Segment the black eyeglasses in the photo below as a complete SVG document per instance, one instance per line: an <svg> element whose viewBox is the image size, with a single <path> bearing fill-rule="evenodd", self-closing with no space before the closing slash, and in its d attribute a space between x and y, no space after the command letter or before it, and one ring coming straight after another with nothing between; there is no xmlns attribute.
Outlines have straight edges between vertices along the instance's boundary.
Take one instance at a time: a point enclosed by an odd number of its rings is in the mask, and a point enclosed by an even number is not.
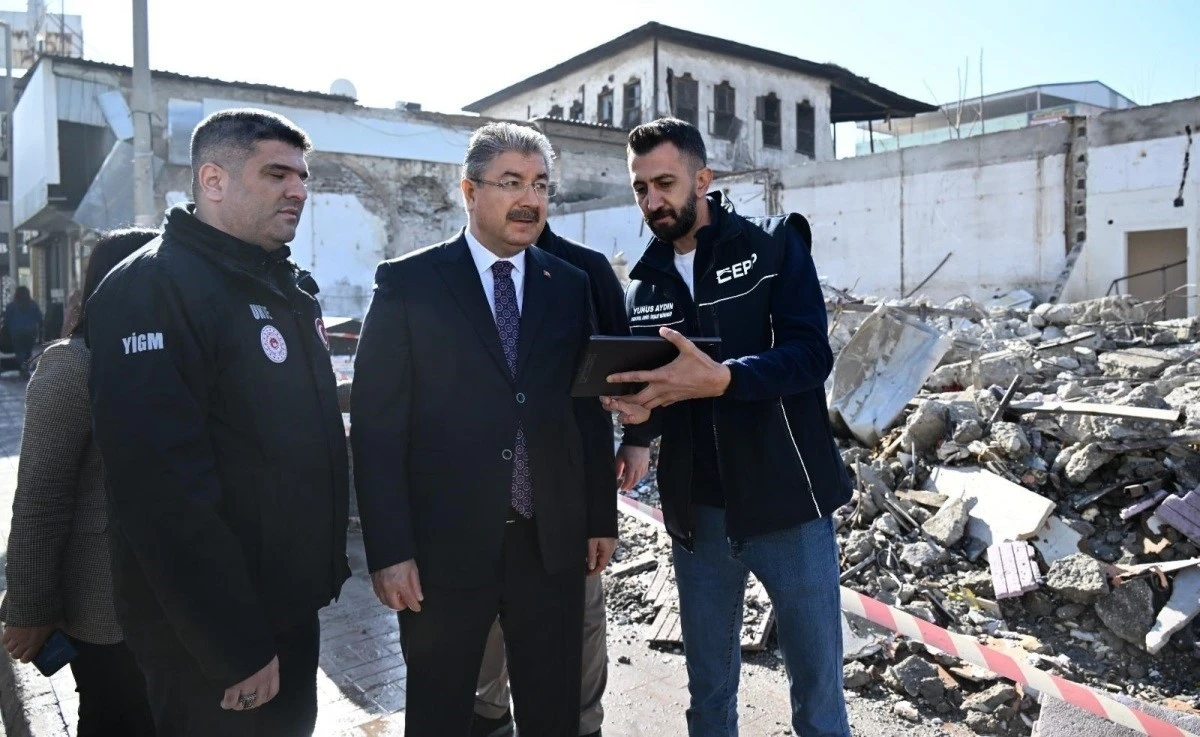
<svg viewBox="0 0 1200 737"><path fill-rule="evenodd" d="M515 180L496 182L471 177L471 181L496 187L503 193L515 199L521 196L530 188L538 198L547 199L555 195L557 188L557 184L552 182L538 181L528 184Z"/></svg>

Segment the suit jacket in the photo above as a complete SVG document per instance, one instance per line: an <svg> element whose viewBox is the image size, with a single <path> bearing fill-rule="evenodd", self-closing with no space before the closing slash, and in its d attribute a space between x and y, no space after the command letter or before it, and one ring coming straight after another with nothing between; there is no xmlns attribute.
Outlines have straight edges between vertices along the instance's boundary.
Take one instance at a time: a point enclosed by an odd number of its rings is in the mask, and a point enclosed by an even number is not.
<svg viewBox="0 0 1200 737"><path fill-rule="evenodd" d="M594 326L587 275L535 246L527 250L516 378L509 371L476 266L461 232L457 238L378 265L374 295L362 328L356 357L351 426L356 486L369 568L374 571L415 557L423 582L462 587L482 585L497 575L511 493L512 454L519 421L527 438L537 531L545 570L553 574L577 565L582 576L588 537L615 537L617 530L611 419L595 398L572 399L569 394L576 366Z"/></svg>
<svg viewBox="0 0 1200 737"><path fill-rule="evenodd" d="M66 620L65 632L81 641L110 645L124 639L115 615L107 533L108 521L101 456L93 440L88 388L90 354L81 337L53 344L44 351L27 388L26 411L6 567L8 591L0 610L0 619L14 626L43 626Z"/></svg>

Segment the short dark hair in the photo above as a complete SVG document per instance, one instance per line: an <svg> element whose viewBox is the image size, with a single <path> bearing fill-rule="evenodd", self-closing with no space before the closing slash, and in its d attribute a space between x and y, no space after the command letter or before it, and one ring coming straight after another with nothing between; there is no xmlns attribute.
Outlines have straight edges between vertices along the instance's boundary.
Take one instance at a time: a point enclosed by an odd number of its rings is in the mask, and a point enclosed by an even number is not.
<svg viewBox="0 0 1200 737"><path fill-rule="evenodd" d="M86 271L76 321L70 331L71 335L80 336L84 334L87 302L106 275L116 266L136 251L160 235L160 231L146 228L127 228L108 231L103 234L92 248Z"/></svg>
<svg viewBox="0 0 1200 737"><path fill-rule="evenodd" d="M701 133L697 127L683 120L676 118L669 117L658 119L635 127L628 135L628 151L635 155L645 155L663 143L672 143L684 154L698 162L698 168L707 166L706 148Z"/></svg>
<svg viewBox="0 0 1200 737"><path fill-rule="evenodd" d="M261 141L282 141L306 152L312 151L312 144L307 134L288 119L274 113L254 108L243 108L220 111L205 118L194 130L191 140L191 156L193 199L197 199L199 194L199 170L205 163L212 162L232 171L238 171L242 162L253 154L255 144Z"/></svg>

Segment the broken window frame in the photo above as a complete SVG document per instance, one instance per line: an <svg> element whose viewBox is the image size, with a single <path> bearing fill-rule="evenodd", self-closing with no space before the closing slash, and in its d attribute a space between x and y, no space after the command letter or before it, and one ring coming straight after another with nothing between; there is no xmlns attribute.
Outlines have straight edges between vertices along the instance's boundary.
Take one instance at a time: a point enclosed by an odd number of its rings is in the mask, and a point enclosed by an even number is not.
<svg viewBox="0 0 1200 737"><path fill-rule="evenodd" d="M576 121L582 122L584 119L584 103L583 99L577 99L573 101L569 110L569 120Z"/></svg>
<svg viewBox="0 0 1200 737"><path fill-rule="evenodd" d="M714 136L726 139L731 139L731 131L734 125L736 104L736 90L726 79L719 84L714 86L712 115L710 119L709 133Z"/></svg>
<svg viewBox="0 0 1200 737"><path fill-rule="evenodd" d="M796 152L815 160L815 133L816 129L815 114L815 109L809 100L806 99L796 105Z"/></svg>
<svg viewBox="0 0 1200 737"><path fill-rule="evenodd" d="M562 105L555 104L550 107L548 117L561 119L564 118L564 111Z"/></svg>
<svg viewBox="0 0 1200 737"><path fill-rule="evenodd" d="M612 126L614 122L614 91L605 85L597 97L597 124Z"/></svg>
<svg viewBox="0 0 1200 737"><path fill-rule="evenodd" d="M758 97L756 103L756 112L761 125L761 140L763 148L782 150L782 135L781 102L773 91L764 96ZM773 105L773 115L771 109Z"/></svg>
<svg viewBox="0 0 1200 737"><path fill-rule="evenodd" d="M672 79L672 85L673 115L678 118L698 127L699 119L699 101L698 96L699 88L698 81L692 78L689 72Z"/></svg>
<svg viewBox="0 0 1200 737"><path fill-rule="evenodd" d="M622 128L631 129L641 124L642 116L641 95L642 91L641 80L637 78L633 78L623 86L623 99Z"/></svg>

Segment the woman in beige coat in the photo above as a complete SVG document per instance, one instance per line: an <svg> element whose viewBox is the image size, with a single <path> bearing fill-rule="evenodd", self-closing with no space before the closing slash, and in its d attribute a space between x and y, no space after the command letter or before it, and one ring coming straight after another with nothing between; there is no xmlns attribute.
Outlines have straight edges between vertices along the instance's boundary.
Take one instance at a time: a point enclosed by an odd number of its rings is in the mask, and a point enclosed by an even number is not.
<svg viewBox="0 0 1200 737"><path fill-rule="evenodd" d="M79 735L152 735L154 731L142 676L116 621L110 572L104 473L98 449L93 441L88 389L90 353L83 339L87 308L82 306L69 338L50 345L44 351L27 387L26 410L6 567L8 591L0 607L0 619L5 622L2 645L14 659L30 663L55 629L62 630L78 653L70 664L79 691ZM131 229L107 233L93 249L87 269L81 306L113 266L159 234L153 230Z"/></svg>

